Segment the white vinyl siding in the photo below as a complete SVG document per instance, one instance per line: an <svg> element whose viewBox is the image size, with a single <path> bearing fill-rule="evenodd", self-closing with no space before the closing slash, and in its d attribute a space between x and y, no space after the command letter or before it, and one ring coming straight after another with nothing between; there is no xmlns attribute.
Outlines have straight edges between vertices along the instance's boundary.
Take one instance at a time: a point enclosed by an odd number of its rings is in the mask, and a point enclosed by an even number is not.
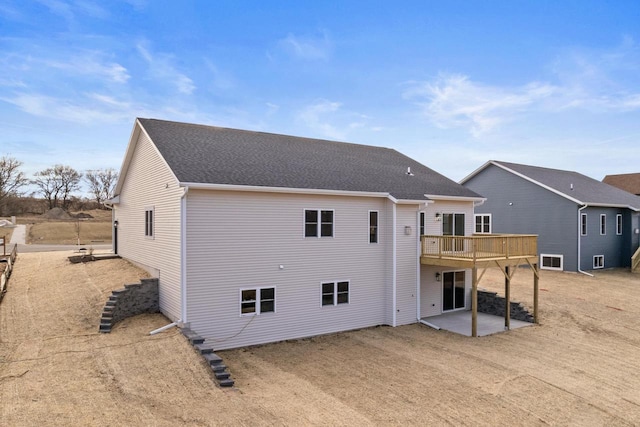
<svg viewBox="0 0 640 427"><path fill-rule="evenodd" d="M396 224L397 261L396 262L397 267L396 284L396 325L402 325L417 322L417 271L419 259L416 248L419 237L416 227L417 206L413 205L397 205L396 210L397 219ZM410 231L407 231L407 227L410 227Z"/></svg>
<svg viewBox="0 0 640 427"><path fill-rule="evenodd" d="M180 197L184 191L178 185L172 173L144 132L141 132L127 172L125 181L120 193L120 203L114 206L114 219L118 220L118 252L120 256L144 267L159 277L161 311L174 322L181 318L180 267ZM146 211L153 205L153 238L145 237Z"/></svg>
<svg viewBox="0 0 640 427"><path fill-rule="evenodd" d="M391 302L386 297L391 259L386 257L386 245L370 245L363 235L369 210L386 212L391 202L384 198L350 197L198 190L191 189L187 196L187 252L186 259L188 271L187 303L188 317L191 327L218 349L231 348L385 324L387 309ZM238 316L238 289L246 289L248 283L277 283L277 312L267 316ZM300 238L301 217L306 209L324 210L329 205L335 216L335 237L315 239ZM349 304L338 304L333 310L321 304L320 284L345 278L349 281ZM380 215L379 241L389 241L386 215ZM255 221L255 212L260 212L260 222Z"/></svg>

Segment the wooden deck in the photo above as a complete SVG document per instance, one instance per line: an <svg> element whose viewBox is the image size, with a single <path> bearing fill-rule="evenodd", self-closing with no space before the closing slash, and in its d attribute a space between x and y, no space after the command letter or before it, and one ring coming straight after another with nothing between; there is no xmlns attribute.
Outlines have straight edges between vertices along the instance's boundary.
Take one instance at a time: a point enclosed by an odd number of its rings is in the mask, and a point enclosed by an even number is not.
<svg viewBox="0 0 640 427"><path fill-rule="evenodd" d="M489 235L459 236L448 236L426 235L421 236L421 263L429 265L448 266L470 268L490 262L494 262L503 266L517 264L520 260L524 263L537 263L538 258L537 249L537 235L528 235L493 234Z"/></svg>

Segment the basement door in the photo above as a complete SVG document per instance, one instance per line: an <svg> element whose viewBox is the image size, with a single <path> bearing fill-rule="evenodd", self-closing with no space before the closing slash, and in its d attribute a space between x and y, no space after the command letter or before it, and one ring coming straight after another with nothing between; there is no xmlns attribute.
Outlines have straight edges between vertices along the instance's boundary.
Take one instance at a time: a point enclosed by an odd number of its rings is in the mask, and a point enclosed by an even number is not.
<svg viewBox="0 0 640 427"><path fill-rule="evenodd" d="M443 306L442 308L443 312L466 308L465 307L465 271L456 271L452 272L443 272L443 298L442 302Z"/></svg>

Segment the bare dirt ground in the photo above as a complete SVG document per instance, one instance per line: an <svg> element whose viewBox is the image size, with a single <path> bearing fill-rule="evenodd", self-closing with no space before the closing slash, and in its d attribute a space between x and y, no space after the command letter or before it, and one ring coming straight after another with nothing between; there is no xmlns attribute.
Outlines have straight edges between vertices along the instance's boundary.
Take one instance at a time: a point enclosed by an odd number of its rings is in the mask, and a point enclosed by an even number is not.
<svg viewBox="0 0 640 427"><path fill-rule="evenodd" d="M17 218L18 224L27 224L27 244L77 244L79 239L81 245L87 245L93 243L111 243L112 228L111 219L111 210L91 210L80 212L70 212L70 215L63 212L64 216L57 217L44 215L30 216L21 216ZM89 214L91 218L78 219L69 216L78 214Z"/></svg>
<svg viewBox="0 0 640 427"><path fill-rule="evenodd" d="M538 425L623 426L640 425L640 276L621 271L601 271L593 278L574 274L542 272L540 298L541 324L491 336L473 339L419 325L374 328L256 347L220 352L237 383L234 389L218 389L203 361L175 328L151 337L148 332L169 322L161 315L143 315L118 323L111 334L97 334L100 312L110 290L138 280L142 273L121 259L69 265L63 253L19 254L8 292L0 305L0 423L4 426L74 425L199 426L224 425ZM514 278L512 296L530 306L532 299L531 271L522 269ZM501 291L504 282L498 271L488 271L480 286Z"/></svg>

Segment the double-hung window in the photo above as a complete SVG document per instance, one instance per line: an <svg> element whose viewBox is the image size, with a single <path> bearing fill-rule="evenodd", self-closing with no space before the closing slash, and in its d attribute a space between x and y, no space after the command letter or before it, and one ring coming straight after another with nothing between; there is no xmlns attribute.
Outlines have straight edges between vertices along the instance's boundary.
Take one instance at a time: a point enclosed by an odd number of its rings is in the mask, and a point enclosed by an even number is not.
<svg viewBox="0 0 640 427"><path fill-rule="evenodd" d="M151 207L145 209L145 237L149 238L153 238L154 234L154 209L155 208Z"/></svg>
<svg viewBox="0 0 640 427"><path fill-rule="evenodd" d="M265 287L263 288L241 289L240 315L257 315L270 312L275 312L275 287Z"/></svg>
<svg viewBox="0 0 640 427"><path fill-rule="evenodd" d="M333 237L334 233L334 210L317 210L305 209L304 214L304 237Z"/></svg>
<svg viewBox="0 0 640 427"><path fill-rule="evenodd" d="M378 243L378 211L369 211L369 243Z"/></svg>
<svg viewBox="0 0 640 427"><path fill-rule="evenodd" d="M338 281L334 282L323 282L321 285L322 298L321 301L322 306L332 305L347 304L349 303L349 281Z"/></svg>

